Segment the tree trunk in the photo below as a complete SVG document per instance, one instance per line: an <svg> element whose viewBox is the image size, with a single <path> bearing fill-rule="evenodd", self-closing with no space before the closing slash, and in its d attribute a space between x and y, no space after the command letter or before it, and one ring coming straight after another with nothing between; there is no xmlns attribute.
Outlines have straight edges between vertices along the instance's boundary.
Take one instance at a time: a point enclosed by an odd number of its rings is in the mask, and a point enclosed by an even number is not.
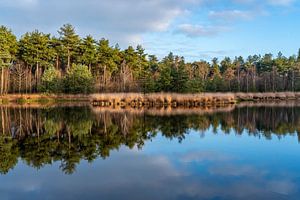
<svg viewBox="0 0 300 200"><path fill-rule="evenodd" d="M292 73L292 91L295 91L295 70L293 70Z"/></svg>
<svg viewBox="0 0 300 200"><path fill-rule="evenodd" d="M238 67L237 71L238 69L238 92L240 92L240 67Z"/></svg>
<svg viewBox="0 0 300 200"><path fill-rule="evenodd" d="M67 65L67 72L69 70L70 66L70 51L68 47L68 52Z"/></svg>
<svg viewBox="0 0 300 200"><path fill-rule="evenodd" d="M249 91L249 73L247 68L246 81L246 88L248 94Z"/></svg>
<svg viewBox="0 0 300 200"><path fill-rule="evenodd" d="M2 65L1 72L1 94L2 96L4 89L3 91L4 85L4 68Z"/></svg>
<svg viewBox="0 0 300 200"><path fill-rule="evenodd" d="M56 56L56 68L58 71L59 67L59 56Z"/></svg>
<svg viewBox="0 0 300 200"><path fill-rule="evenodd" d="M6 69L4 71L4 94L7 94L9 89L9 75L10 77L9 71L10 70Z"/></svg>
<svg viewBox="0 0 300 200"><path fill-rule="evenodd" d="M32 93L32 73L31 68L30 66L29 73L29 81L30 89L30 93Z"/></svg>
<svg viewBox="0 0 300 200"><path fill-rule="evenodd" d="M107 77L106 68L107 68L105 64L104 66L103 77L103 86L102 90L103 92L106 88L106 75Z"/></svg>
<svg viewBox="0 0 300 200"><path fill-rule="evenodd" d="M253 66L253 72L252 70L253 76L253 81L252 79L253 83L252 81L253 87L253 89L256 93L256 72Z"/></svg>
<svg viewBox="0 0 300 200"><path fill-rule="evenodd" d="M26 68L25 73L25 94L27 94L27 92L28 84L27 86L28 82L27 81L28 77L27 74L28 76L27 70Z"/></svg>
<svg viewBox="0 0 300 200"><path fill-rule="evenodd" d="M18 89L20 95L21 92L22 80L22 76L23 75L19 74L19 81L18 79L19 84Z"/></svg>

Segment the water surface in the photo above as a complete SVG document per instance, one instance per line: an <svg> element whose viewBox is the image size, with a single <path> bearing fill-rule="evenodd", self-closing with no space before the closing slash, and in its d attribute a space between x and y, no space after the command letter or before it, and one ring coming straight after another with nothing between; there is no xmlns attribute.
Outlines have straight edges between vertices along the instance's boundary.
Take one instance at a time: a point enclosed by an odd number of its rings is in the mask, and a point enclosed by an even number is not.
<svg viewBox="0 0 300 200"><path fill-rule="evenodd" d="M55 107L47 108L1 107L0 140L0 199L8 200L21 199L67 199L141 199L145 200L164 199L296 199L300 198L300 106L245 106L227 109L219 109L215 112L162 112L150 112L110 111L92 108L88 106L77 106L75 107Z"/></svg>

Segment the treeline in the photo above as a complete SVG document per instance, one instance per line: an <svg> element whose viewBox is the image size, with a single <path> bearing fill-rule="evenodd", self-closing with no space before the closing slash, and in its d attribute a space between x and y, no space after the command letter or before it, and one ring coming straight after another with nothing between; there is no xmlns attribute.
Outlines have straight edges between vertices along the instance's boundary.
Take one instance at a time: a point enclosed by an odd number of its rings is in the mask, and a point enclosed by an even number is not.
<svg viewBox="0 0 300 200"><path fill-rule="evenodd" d="M0 86L0 94L15 93L35 93L39 92L54 93L80 93L103 92L176 92L180 93L213 92L265 92L288 91L300 91L300 49L297 55L286 57L280 53L275 57L271 54L248 56L246 59L240 56L233 59L227 57L220 61L216 57L210 62L202 60L190 63L185 61L183 57L173 55L172 53L160 60L154 55L147 55L140 44L135 49L130 45L127 49L121 50L118 45L112 46L107 39L95 40L91 35L80 39L72 25L67 24L60 28L57 37L37 31L26 33L18 40L11 30L3 26L0 27L0 65L1 69Z"/></svg>

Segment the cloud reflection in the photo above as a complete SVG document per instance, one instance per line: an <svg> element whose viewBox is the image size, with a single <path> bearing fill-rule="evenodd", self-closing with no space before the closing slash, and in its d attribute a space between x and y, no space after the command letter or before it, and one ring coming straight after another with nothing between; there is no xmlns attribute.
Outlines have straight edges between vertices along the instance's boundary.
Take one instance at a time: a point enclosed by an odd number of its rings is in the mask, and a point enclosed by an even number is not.
<svg viewBox="0 0 300 200"><path fill-rule="evenodd" d="M106 160L96 160L93 164L81 163L76 173L70 176L64 175L54 166L46 167L38 171L19 164L16 169L5 176L0 176L0 199L46 199L50 200L59 199L128 199L132 200L137 199L151 200L156 199L252 199L282 199L287 198L292 199L299 194L299 189L295 183L291 180L278 177L274 179L274 174L267 173L267 170L259 168L249 164L243 163L239 163L234 158L219 152L189 152L180 156L174 154L170 155L166 154L152 155L142 151L133 151L121 148L119 152L115 152ZM190 173L185 173L188 168Z"/></svg>

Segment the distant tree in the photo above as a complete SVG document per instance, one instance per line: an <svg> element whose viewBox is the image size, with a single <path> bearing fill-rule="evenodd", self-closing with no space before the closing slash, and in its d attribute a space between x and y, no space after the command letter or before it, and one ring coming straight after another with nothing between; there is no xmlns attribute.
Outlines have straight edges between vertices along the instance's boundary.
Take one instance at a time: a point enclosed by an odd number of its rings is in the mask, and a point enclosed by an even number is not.
<svg viewBox="0 0 300 200"><path fill-rule="evenodd" d="M187 92L188 90L188 74L185 68L185 64L184 59L183 57L179 58L180 57L175 57L175 65L172 66L171 73L172 79L171 83L173 87L172 88L172 92L176 92L180 93Z"/></svg>
<svg viewBox="0 0 300 200"><path fill-rule="evenodd" d="M241 73L244 68L244 64L245 64L243 57L239 56L240 57L235 57L234 61L233 62L234 67L236 71L237 79L238 92L242 91L241 90Z"/></svg>
<svg viewBox="0 0 300 200"><path fill-rule="evenodd" d="M159 76L159 65L157 57L154 55L149 55L148 57L149 61L147 63L148 66L146 68L143 73L144 73L144 79L142 82L143 93L144 92L148 93L151 92L155 92L159 90L158 87L157 81Z"/></svg>
<svg viewBox="0 0 300 200"><path fill-rule="evenodd" d="M55 59L55 52L53 48L51 48L51 43L50 36L49 34L45 34L36 30L36 31L23 35L19 42L19 50L18 54L19 58L25 62L30 69L31 72L33 68L34 69L35 75L35 81L36 89L37 91L37 86L40 82L40 79L43 69L53 63ZM32 83L30 81L30 87L31 87ZM29 80L31 81L31 77L29 77Z"/></svg>
<svg viewBox="0 0 300 200"><path fill-rule="evenodd" d="M169 53L169 55L163 58L159 65L159 70L160 74L157 82L158 84L158 91L161 91L168 92L173 90L172 79L172 68L174 68L174 58L175 60L173 53Z"/></svg>
<svg viewBox="0 0 300 200"><path fill-rule="evenodd" d="M212 63L210 73L210 77L211 79L220 78L221 76L220 67L218 61L218 59L217 58L213 58L212 61Z"/></svg>
<svg viewBox="0 0 300 200"><path fill-rule="evenodd" d="M158 91L168 92L172 90L172 83L171 68L170 68L166 66L161 66L160 69L160 75L158 79Z"/></svg>
<svg viewBox="0 0 300 200"><path fill-rule="evenodd" d="M193 68L193 73L194 77L198 77L202 79L203 81L207 81L210 71L210 64L208 62L204 61L198 61L200 62L195 62L192 64Z"/></svg>
<svg viewBox="0 0 300 200"><path fill-rule="evenodd" d="M221 73L223 73L229 68L233 68L233 65L231 59L229 57L225 57L221 62L220 65L221 63L220 69Z"/></svg>
<svg viewBox="0 0 300 200"><path fill-rule="evenodd" d="M72 62L76 60L76 56L80 43L80 39L78 35L76 34L75 29L71 24L64 24L60 29L58 32L60 36L59 40L60 39L62 43L63 55L65 59L66 57L67 62L67 66L66 67L67 71L68 71L72 63Z"/></svg>
<svg viewBox="0 0 300 200"><path fill-rule="evenodd" d="M0 27L0 61L1 75L0 94L3 94L5 91L5 86L7 81L8 81L7 77L5 77L5 73L8 71L8 67L12 64L12 62L15 58L17 51L17 42L16 37L7 27L1 26Z"/></svg>
<svg viewBox="0 0 300 200"><path fill-rule="evenodd" d="M93 69L99 78L100 91L102 91L107 88L107 83L108 83L113 73L115 73L118 69L118 64L120 61L119 53L118 49L114 48L112 48L109 44L109 40L103 39L101 39L98 43L97 47L96 56L96 61L97 63L94 69Z"/></svg>
<svg viewBox="0 0 300 200"><path fill-rule="evenodd" d="M93 37L89 35L90 36L88 36L82 40L79 46L79 51L78 62L88 66L90 71L92 67L97 61L97 54L96 43Z"/></svg>
<svg viewBox="0 0 300 200"><path fill-rule="evenodd" d="M195 93L204 92L205 90L205 84L204 80L199 77L196 77L192 79L187 81L187 87L185 92Z"/></svg>
<svg viewBox="0 0 300 200"><path fill-rule="evenodd" d="M146 72L150 70L147 58L147 54L145 52L144 48L140 45L139 44L136 48L137 60L137 64L133 70L134 72L135 70L134 76L138 81L138 85L142 86L142 88L139 88L138 87L139 91L142 89L143 91L143 86L145 81L147 77Z"/></svg>

